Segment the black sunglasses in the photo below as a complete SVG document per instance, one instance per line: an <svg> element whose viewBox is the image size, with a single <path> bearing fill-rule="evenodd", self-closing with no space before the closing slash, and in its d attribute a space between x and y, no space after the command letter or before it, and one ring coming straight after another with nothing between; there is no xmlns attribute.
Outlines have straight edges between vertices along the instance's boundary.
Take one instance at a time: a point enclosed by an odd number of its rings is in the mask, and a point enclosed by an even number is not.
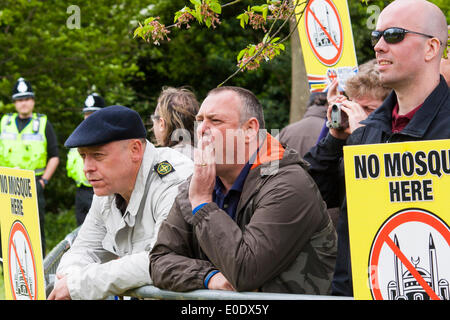
<svg viewBox="0 0 450 320"><path fill-rule="evenodd" d="M382 31L372 31L371 34L371 40L373 47L377 44L381 37L383 37L386 42L390 44L393 44L401 42L405 37L406 33L411 33L424 36L430 38L434 38L434 36L429 35L417 32L411 31L401 28L396 27L392 27Z"/></svg>

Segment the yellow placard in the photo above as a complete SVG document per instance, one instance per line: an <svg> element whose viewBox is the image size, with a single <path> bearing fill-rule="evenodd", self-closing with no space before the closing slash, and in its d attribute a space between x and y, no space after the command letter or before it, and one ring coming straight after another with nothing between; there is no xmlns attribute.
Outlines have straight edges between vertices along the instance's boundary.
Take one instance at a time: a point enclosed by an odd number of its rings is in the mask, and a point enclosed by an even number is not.
<svg viewBox="0 0 450 320"><path fill-rule="evenodd" d="M450 140L429 141L350 146L344 147L345 173L353 286L355 299L400 300L449 299L450 267L450 212L449 208L450 172Z"/></svg>
<svg viewBox="0 0 450 320"><path fill-rule="evenodd" d="M46 300L44 277L42 252L36 189L34 171L0 167L0 218L5 290L5 297L9 300Z"/></svg>
<svg viewBox="0 0 450 320"><path fill-rule="evenodd" d="M356 73L358 69L348 5L346 0L312 0L305 6L296 7L297 19L300 17L300 13L303 12L299 22L298 28L308 81L311 92L319 92L326 91L333 79L338 78L341 89L345 89L345 80Z"/></svg>

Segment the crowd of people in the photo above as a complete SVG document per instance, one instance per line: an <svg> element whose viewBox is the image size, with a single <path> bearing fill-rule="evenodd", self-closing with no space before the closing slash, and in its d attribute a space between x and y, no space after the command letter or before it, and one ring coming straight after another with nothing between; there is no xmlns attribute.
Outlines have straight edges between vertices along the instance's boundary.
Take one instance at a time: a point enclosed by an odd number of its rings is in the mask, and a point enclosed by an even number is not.
<svg viewBox="0 0 450 320"><path fill-rule="evenodd" d="M147 131L139 114L130 108L116 105L108 106L99 94L89 94L82 110L85 117L64 143L68 150L67 173L77 184L76 215L80 229L72 246L63 256L58 267L54 288L48 299L103 299L112 295L121 295L128 290L151 284L163 289L178 291L201 289L353 296L343 164L343 146L350 145L442 139L450 139L449 121L450 117L450 58L443 58L448 42L448 28L445 16L438 7L424 0L395 0L381 12L371 38L376 58L361 65L357 74L347 80L343 92L338 91L339 82L332 82L326 93L311 94L306 115L302 120L283 129L276 138L266 132L262 105L254 94L245 88L228 86L212 89L200 104L189 88L163 88L152 116L154 141L147 140ZM17 113L4 116L1 121L0 155L3 166L35 169L37 185L43 191L59 163L57 143L53 129L46 116L33 112L34 100L30 83L21 78L12 91ZM339 104L343 121L340 127L331 125L331 111L334 104ZM44 198L40 195L39 214L43 216ZM27 139L30 134L39 135L40 139Z"/></svg>

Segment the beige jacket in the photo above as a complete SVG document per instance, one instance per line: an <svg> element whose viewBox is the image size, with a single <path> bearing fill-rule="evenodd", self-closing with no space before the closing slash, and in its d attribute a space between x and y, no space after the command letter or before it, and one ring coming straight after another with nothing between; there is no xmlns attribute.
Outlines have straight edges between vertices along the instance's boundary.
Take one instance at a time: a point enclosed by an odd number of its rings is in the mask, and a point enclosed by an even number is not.
<svg viewBox="0 0 450 320"><path fill-rule="evenodd" d="M194 160L194 147L190 144L189 144L181 142L172 147L173 149L179 152L188 157L192 160Z"/></svg>
<svg viewBox="0 0 450 320"><path fill-rule="evenodd" d="M149 262L149 252L155 242L160 225L165 219L171 208L178 191L178 186L182 183L193 173L193 162L170 148L155 148L148 140L143 160L130 201L123 216L115 203L116 199L115 195L99 197L95 195L89 212L72 247L62 258L56 273L67 275L67 284L72 299L103 299L109 296L121 294L127 290L152 283L148 270ZM161 177L156 171L157 164L167 160L175 170ZM149 178L149 188L148 193L144 194L147 177ZM145 203L145 209L139 209Z"/></svg>

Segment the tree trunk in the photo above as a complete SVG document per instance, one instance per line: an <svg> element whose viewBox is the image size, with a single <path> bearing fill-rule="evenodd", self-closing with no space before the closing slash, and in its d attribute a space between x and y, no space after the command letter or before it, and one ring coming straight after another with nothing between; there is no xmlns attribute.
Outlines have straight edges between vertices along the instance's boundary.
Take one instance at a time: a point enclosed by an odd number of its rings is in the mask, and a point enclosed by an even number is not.
<svg viewBox="0 0 450 320"><path fill-rule="evenodd" d="M297 29L291 34L291 41L292 71L291 75L292 79L291 92L290 115L289 122L292 123L301 120L306 110L306 107L310 94L304 60L303 58L299 35L295 19L291 19L289 23L292 31L293 28Z"/></svg>

